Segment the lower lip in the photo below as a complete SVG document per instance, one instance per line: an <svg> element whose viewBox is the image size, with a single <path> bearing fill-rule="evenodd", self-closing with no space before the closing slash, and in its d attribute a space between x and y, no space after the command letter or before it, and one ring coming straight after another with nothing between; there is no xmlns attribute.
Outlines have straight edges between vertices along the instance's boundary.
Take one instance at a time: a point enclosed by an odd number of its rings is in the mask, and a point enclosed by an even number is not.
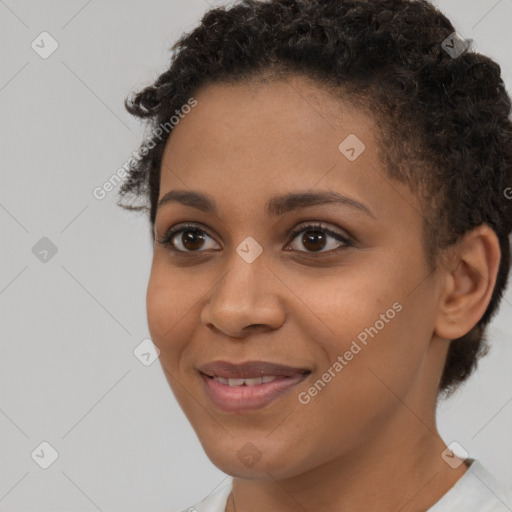
<svg viewBox="0 0 512 512"><path fill-rule="evenodd" d="M272 382L259 384L252 386L230 386L217 381L216 380L201 373L207 394L214 404L220 409L226 412L239 413L251 411L259 409L267 405L292 389L303 381L310 373L302 373L289 377L278 377Z"/></svg>

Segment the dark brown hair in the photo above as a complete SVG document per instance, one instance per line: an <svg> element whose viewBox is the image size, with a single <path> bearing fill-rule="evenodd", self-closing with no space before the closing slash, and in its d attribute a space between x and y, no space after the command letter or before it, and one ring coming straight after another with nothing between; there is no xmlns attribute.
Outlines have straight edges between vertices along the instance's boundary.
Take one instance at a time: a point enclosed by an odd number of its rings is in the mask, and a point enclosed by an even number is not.
<svg viewBox="0 0 512 512"><path fill-rule="evenodd" d="M291 74L313 78L318 85L366 110L377 121L380 157L388 178L407 184L420 200L425 221L423 237L426 257L431 271L436 269L436 258L440 251L456 242L468 231L486 222L497 234L501 251L501 262L491 300L482 318L466 335L451 341L439 389L447 396L472 373L479 357L488 351L484 329L496 311L507 283L510 261L509 233L512 227L511 201L505 196L507 185L512 185L512 125L510 117L511 102L502 79L499 65L486 56L472 51L472 42L453 39L454 27L440 11L425 0L242 0L233 6L210 9L195 29L185 34L173 45L170 66L155 82L125 101L126 108L133 115L147 120L153 130L169 120L200 89L213 82L243 83ZM152 229L156 214L163 149L172 129L163 137L142 143L142 157L131 163L128 175L119 192L119 205L127 209L148 210ZM447 51L458 44L459 54ZM129 196L143 202L125 202Z"/></svg>

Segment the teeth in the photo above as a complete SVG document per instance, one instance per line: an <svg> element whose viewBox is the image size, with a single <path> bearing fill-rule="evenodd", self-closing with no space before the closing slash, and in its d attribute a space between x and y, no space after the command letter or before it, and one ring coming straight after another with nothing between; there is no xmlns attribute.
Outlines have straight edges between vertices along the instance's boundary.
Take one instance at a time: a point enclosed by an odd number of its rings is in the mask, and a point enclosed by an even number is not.
<svg viewBox="0 0 512 512"><path fill-rule="evenodd" d="M244 379L227 379L228 381L228 385L233 386L240 386L244 384Z"/></svg>
<svg viewBox="0 0 512 512"><path fill-rule="evenodd" d="M263 383L262 382L262 378L260 376L259 378L241 379L235 379L238 380L243 380L246 386L252 386Z"/></svg>
<svg viewBox="0 0 512 512"><path fill-rule="evenodd" d="M216 376L214 376L214 380L223 384L231 386L241 386L245 384L247 386L252 386L264 383L268 383L271 382L277 378L276 376L266 376L254 378L250 378L246 379L240 378L228 379Z"/></svg>

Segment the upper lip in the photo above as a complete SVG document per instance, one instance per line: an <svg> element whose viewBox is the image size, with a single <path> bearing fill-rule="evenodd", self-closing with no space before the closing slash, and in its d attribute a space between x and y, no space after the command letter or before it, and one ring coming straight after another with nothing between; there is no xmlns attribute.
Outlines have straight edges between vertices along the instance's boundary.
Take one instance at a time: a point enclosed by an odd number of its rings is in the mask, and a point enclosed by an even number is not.
<svg viewBox="0 0 512 512"><path fill-rule="evenodd" d="M303 368L296 368L281 364L263 361L248 361L237 364L221 360L217 360L198 367L200 372L211 377L232 378L242 378L246 379L267 376L284 376L289 377L303 373L310 373L310 370Z"/></svg>

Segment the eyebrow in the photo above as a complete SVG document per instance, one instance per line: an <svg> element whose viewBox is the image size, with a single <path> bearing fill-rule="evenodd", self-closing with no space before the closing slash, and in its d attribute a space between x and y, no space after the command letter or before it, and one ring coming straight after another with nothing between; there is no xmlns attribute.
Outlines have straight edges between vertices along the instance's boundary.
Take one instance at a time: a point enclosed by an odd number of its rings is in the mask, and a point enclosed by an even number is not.
<svg viewBox="0 0 512 512"><path fill-rule="evenodd" d="M363 212L375 219L376 217L366 205L354 199L333 191L328 191L312 192L306 191L302 192L289 193L281 196L276 196L270 199L266 205L266 209L267 215L278 216L299 209L322 204L335 203L345 205ZM212 213L218 216L218 209L214 199L206 194L194 191L186 190L171 190L164 195L158 202L158 207L175 202L200 210L206 213Z"/></svg>

